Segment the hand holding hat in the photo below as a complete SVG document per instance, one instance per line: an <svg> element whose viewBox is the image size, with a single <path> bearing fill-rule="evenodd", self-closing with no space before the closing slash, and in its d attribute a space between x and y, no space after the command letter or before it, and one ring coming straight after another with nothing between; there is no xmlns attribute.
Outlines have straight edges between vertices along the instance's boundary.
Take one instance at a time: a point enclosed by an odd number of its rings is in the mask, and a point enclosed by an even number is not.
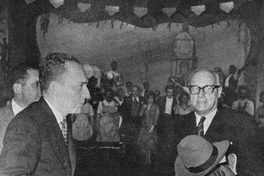
<svg viewBox="0 0 264 176"><path fill-rule="evenodd" d="M190 135L181 140L177 147L178 153L178 157L176 158L175 165L175 169L176 175L181 176L203 176L211 171L222 159L224 157L227 150L229 146L229 141L225 140L220 142L215 142L212 144L201 137L196 135Z"/></svg>

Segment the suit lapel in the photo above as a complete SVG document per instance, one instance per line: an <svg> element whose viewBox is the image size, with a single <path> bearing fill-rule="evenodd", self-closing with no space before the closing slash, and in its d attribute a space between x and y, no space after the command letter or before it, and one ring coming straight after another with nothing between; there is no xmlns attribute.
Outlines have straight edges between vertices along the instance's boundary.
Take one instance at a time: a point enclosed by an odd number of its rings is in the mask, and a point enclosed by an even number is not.
<svg viewBox="0 0 264 176"><path fill-rule="evenodd" d="M57 122L56 118L52 112L52 111L48 105L45 101L43 97L42 97L40 101L42 106L41 111L42 109L42 115L45 116L45 124L44 124L48 130L50 134L50 139L52 147L54 151L54 152L61 162L64 167L65 167L67 172L70 173L71 171L70 172L71 165L67 148L66 147L59 125Z"/></svg>
<svg viewBox="0 0 264 176"><path fill-rule="evenodd" d="M226 120L226 118L222 118L226 116L226 115L224 116L219 113L222 113L218 111L214 117L205 135L205 138L209 141L215 141L212 139L219 139L223 138L221 136L224 129L223 128L223 124L224 124Z"/></svg>
<svg viewBox="0 0 264 176"><path fill-rule="evenodd" d="M195 113L193 112L191 112L190 124L192 131L191 133L197 135L196 119Z"/></svg>

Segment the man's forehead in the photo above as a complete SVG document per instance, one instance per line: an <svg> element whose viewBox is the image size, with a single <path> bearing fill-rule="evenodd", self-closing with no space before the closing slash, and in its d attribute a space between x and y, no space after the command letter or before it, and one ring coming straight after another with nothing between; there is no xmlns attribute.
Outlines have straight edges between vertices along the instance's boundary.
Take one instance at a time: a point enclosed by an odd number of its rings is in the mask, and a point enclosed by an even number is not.
<svg viewBox="0 0 264 176"><path fill-rule="evenodd" d="M86 77L84 69L81 64L75 62L69 61L68 60L65 64L66 72L64 73L65 77L70 77L75 78L73 79L77 82L87 82L87 77Z"/></svg>
<svg viewBox="0 0 264 176"><path fill-rule="evenodd" d="M211 84L216 82L216 76L212 73L208 71L199 71L195 73L191 76L190 81L191 85L193 83L203 83L203 82L207 83L207 82Z"/></svg>

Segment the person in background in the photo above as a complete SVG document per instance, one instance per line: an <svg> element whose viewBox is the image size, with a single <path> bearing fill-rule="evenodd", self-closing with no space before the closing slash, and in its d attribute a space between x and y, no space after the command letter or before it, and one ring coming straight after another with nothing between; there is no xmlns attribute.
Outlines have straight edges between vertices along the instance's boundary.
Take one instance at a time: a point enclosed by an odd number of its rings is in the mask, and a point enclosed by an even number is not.
<svg viewBox="0 0 264 176"><path fill-rule="evenodd" d="M72 136L70 125L65 123L67 114L75 114L80 112L86 98L90 98L90 94L87 88L87 78L82 64L75 58L63 53L50 53L41 61L40 68L40 85L43 96L36 102L32 103L14 117L8 125L4 138L4 146L0 156L0 176L23 175L41 175L58 176L62 175L73 176L75 171L76 157L76 153Z"/></svg>
<svg viewBox="0 0 264 176"><path fill-rule="evenodd" d="M175 111L177 107L177 100L174 93L175 93L174 85L167 85L165 88L166 95L160 97L157 102L158 105L160 110L160 117L158 120L157 134L158 136L158 148L160 155L161 153L160 160L161 161L166 162L170 162L176 158L173 158L172 153L175 148L173 140L175 133L174 135L175 127Z"/></svg>
<svg viewBox="0 0 264 176"><path fill-rule="evenodd" d="M249 93L249 89L245 86L240 86L238 90L239 98L234 103L233 101L232 108L232 109L243 112L245 112L251 115L252 116L254 116L254 103L250 100L248 99Z"/></svg>
<svg viewBox="0 0 264 176"><path fill-rule="evenodd" d="M121 116L117 113L118 108L118 104L114 99L114 92L112 89L106 88L104 94L104 100L100 102L97 111L98 133L96 139L99 145L102 144L102 146L106 145L110 145L108 144L114 142L119 142L120 138L119 137L119 128L121 125L122 120Z"/></svg>
<svg viewBox="0 0 264 176"><path fill-rule="evenodd" d="M260 126L258 127L264 127L264 91L262 91L259 96L259 100L262 104L261 106L257 107L256 113L255 116L256 123Z"/></svg>
<svg viewBox="0 0 264 176"><path fill-rule="evenodd" d="M28 63L21 63L15 66L14 66L9 75L8 81L9 83L9 89L12 90L13 96L13 98L9 101L8 101L6 106L0 109L0 153L3 147L3 140L4 136L7 126L9 123L14 117L17 114L33 102L38 100L41 96L39 82L39 75L38 66Z"/></svg>
<svg viewBox="0 0 264 176"><path fill-rule="evenodd" d="M193 111L193 109L190 104L189 102L190 98L189 100L189 94L184 91L180 94L179 99L179 103L175 111L176 116L177 114L180 115L184 115L189 113Z"/></svg>
<svg viewBox="0 0 264 176"><path fill-rule="evenodd" d="M133 84L131 81L127 81L125 84L126 87L125 96L130 96L132 90Z"/></svg>
<svg viewBox="0 0 264 176"><path fill-rule="evenodd" d="M78 141L86 141L90 139L93 136L94 132L94 116L95 114L93 108L88 102L87 99L81 109L80 113L76 114L72 114L71 119L72 117L72 134L74 139Z"/></svg>
<svg viewBox="0 0 264 176"><path fill-rule="evenodd" d="M139 116L143 117L142 118L142 123L140 129L140 131L138 137L138 145L140 149L140 153L144 155L144 164L148 165L152 164L152 160L154 159L157 152L157 137L156 130L155 130L159 116L160 111L158 106L155 102L155 93L151 91L146 98L146 104L144 104L141 108Z"/></svg>
<svg viewBox="0 0 264 176"><path fill-rule="evenodd" d="M218 100L218 109L225 108L231 108L225 103L226 101L226 97L224 92L222 90L222 92Z"/></svg>
<svg viewBox="0 0 264 176"><path fill-rule="evenodd" d="M109 83L110 89L111 87L114 91L118 90L116 89L120 87L123 85L123 80L122 76L118 71L118 63L116 61L112 61L111 64L111 70L107 72L106 71L106 76Z"/></svg>
<svg viewBox="0 0 264 176"><path fill-rule="evenodd" d="M125 97L124 92L124 90L122 88L118 88L116 94L117 95L113 98L117 101L118 105L118 111L121 111L121 107L124 101L124 95Z"/></svg>
<svg viewBox="0 0 264 176"><path fill-rule="evenodd" d="M226 94L227 100L226 100L227 105L231 107L233 102L236 100L237 96L237 90L238 80L241 75L241 73L244 69L246 67L243 67L237 71L237 69L235 65L230 65L229 68L229 73L227 77L225 79L223 87Z"/></svg>
<svg viewBox="0 0 264 176"><path fill-rule="evenodd" d="M91 92L91 98L88 100L91 105L93 108L94 112L98 112L97 111L99 104L99 102L103 100L103 98L102 94L101 89L96 87L97 88L92 89Z"/></svg>
<svg viewBox="0 0 264 176"><path fill-rule="evenodd" d="M156 101L159 99L160 95L161 94L159 89L155 89L154 91L156 98L155 102Z"/></svg>
<svg viewBox="0 0 264 176"><path fill-rule="evenodd" d="M121 131L124 136L124 142L126 146L126 153L127 157L129 160L128 162L132 164L138 164L138 158L137 154L138 148L137 143L136 143L141 124L142 119L139 115L140 109L141 109L144 102L144 98L139 94L139 88L137 85L133 85L132 87L130 96L125 97L124 100L123 104L121 106L121 112L123 112L121 116L123 117L123 122L121 127Z"/></svg>
<svg viewBox="0 0 264 176"><path fill-rule="evenodd" d="M222 85L224 85L225 77L225 76L224 72L223 72L221 67L215 67L214 70L215 73L218 74L221 86Z"/></svg>
<svg viewBox="0 0 264 176"><path fill-rule="evenodd" d="M150 87L149 82L144 82L143 85L143 89L141 95L143 98L144 96L145 100L148 95L150 91Z"/></svg>
<svg viewBox="0 0 264 176"><path fill-rule="evenodd" d="M177 120L176 133L177 135L175 143L177 144L185 137L189 135L199 135L211 143L224 140L229 140L232 144L228 150L227 154L231 153L237 155L237 171L238 175L257 176L264 175L263 170L263 163L261 162L259 145L257 145L256 126L251 116L245 113L240 113L229 108L218 109L218 98L220 97L222 90L219 79L217 74L205 68L201 68L194 71L190 76L188 82L188 86L184 88L189 94L191 104L195 111L176 119Z"/></svg>

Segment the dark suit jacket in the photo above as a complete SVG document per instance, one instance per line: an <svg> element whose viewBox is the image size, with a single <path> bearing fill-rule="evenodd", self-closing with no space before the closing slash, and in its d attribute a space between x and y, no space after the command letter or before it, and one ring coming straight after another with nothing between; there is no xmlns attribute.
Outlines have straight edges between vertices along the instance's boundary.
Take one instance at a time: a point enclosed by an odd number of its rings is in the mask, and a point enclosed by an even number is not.
<svg viewBox="0 0 264 176"><path fill-rule="evenodd" d="M0 156L0 176L20 175L45 176L43 175L52 176L67 176L73 175L75 164L71 165L70 157L63 138L62 133L55 117L48 105L43 97L37 102L33 103L15 116L8 126L6 132L4 139L4 147ZM74 152L72 143L70 143L69 148L73 159Z"/></svg>
<svg viewBox="0 0 264 176"><path fill-rule="evenodd" d="M138 117L135 122L135 119L132 119L131 114L132 98L131 94L130 96L126 96L124 99L124 101L120 108L121 108L121 112L123 117L123 123L125 124L129 123L133 121L139 125L140 125L141 122L139 118ZM144 98L141 96L139 96L139 112L144 102Z"/></svg>
<svg viewBox="0 0 264 176"><path fill-rule="evenodd" d="M7 105L4 107L0 109L0 153L3 147L3 140L6 129L9 123L14 117L15 116L13 110L12 111L11 101L8 101Z"/></svg>
<svg viewBox="0 0 264 176"><path fill-rule="evenodd" d="M160 109L160 113L161 115L164 114L165 110L166 102L166 96L163 96L159 97L158 101L157 105L158 104ZM175 111L173 110L177 104L177 102L176 97L173 97L173 101L171 111L171 115L173 116L175 115Z"/></svg>
<svg viewBox="0 0 264 176"><path fill-rule="evenodd" d="M218 110L206 133L204 137L207 140L211 142L215 142L224 140L228 140L234 144L230 147L228 152L235 153L238 157L237 161L238 161L237 169L239 176L253 176L257 175L259 176L264 175L263 170L262 172L263 166L260 159L259 147L256 140L256 126L253 117L246 114L242 113L229 109L225 109ZM177 123L177 144L185 137L188 135L197 134L196 125L196 118L194 112L191 113L178 118Z"/></svg>

